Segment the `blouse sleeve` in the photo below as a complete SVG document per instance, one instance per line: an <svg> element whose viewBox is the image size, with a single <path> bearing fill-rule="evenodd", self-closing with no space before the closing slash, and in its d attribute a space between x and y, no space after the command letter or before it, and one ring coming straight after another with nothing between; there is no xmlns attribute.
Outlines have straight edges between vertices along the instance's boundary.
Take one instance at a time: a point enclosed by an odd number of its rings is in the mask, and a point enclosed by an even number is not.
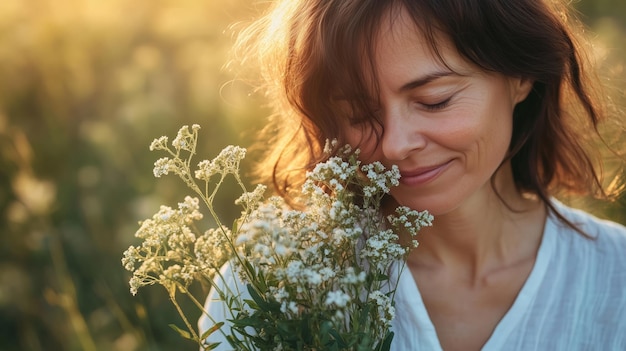
<svg viewBox="0 0 626 351"><path fill-rule="evenodd" d="M235 294L239 294L241 299L249 299L250 297L244 284L239 279L236 272L234 272L230 263L226 263L221 269L219 274L216 274L213 281L215 285L210 291L205 301L204 312L199 319L198 324L200 335L219 322L225 323L220 330L214 332L205 340L209 343L221 342L215 351L229 351L233 349L228 342L225 335L230 333L230 324L227 320L235 318L226 303L220 299L217 288L223 291L230 291Z"/></svg>

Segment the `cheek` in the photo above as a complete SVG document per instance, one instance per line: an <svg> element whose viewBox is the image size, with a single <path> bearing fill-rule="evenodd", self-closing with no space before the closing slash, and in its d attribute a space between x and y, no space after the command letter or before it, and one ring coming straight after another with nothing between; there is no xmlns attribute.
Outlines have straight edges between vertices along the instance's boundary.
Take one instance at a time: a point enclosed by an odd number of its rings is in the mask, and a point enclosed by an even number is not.
<svg viewBox="0 0 626 351"><path fill-rule="evenodd" d="M494 171L498 168L504 159L509 149L512 131L512 111L502 109L492 116L483 128L477 143L478 153L481 162L485 162L484 167Z"/></svg>
<svg viewBox="0 0 626 351"><path fill-rule="evenodd" d="M479 106L471 105L464 105L426 122L425 135L430 142L448 149L460 151L468 151L474 148L477 142L483 139L487 139L484 135L490 134L484 129L489 125L484 121L485 115L480 111Z"/></svg>
<svg viewBox="0 0 626 351"><path fill-rule="evenodd" d="M483 161L499 165L508 150L510 142L512 129L512 109L492 100L490 104L467 106L454 112L456 117L441 123L437 128L438 132L432 134L433 141L448 148L465 154L468 162L487 166Z"/></svg>

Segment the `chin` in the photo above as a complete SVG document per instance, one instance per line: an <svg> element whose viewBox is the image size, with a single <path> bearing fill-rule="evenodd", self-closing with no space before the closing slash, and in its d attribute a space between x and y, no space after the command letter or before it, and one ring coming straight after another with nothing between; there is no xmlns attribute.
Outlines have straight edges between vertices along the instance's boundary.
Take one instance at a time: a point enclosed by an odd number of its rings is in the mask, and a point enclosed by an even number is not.
<svg viewBox="0 0 626 351"><path fill-rule="evenodd" d="M427 210L432 215L436 217L442 215L448 214L458 207L458 203L449 197L445 198L441 196L429 197L422 197L416 196L412 198L408 198L400 195L394 198L399 205L408 207L414 210L422 211Z"/></svg>

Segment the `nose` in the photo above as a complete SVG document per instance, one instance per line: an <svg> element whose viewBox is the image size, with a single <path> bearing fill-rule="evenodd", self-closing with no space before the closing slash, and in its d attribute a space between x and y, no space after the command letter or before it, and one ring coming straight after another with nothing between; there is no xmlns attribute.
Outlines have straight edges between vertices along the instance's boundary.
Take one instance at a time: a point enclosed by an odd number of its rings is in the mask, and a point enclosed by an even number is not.
<svg viewBox="0 0 626 351"><path fill-rule="evenodd" d="M384 126L381 144L382 152L385 158L391 161L400 161L409 157L413 152L421 150L426 146L427 140L420 127L420 123L417 118L413 118L408 112L401 109L390 110L385 112L384 122Z"/></svg>

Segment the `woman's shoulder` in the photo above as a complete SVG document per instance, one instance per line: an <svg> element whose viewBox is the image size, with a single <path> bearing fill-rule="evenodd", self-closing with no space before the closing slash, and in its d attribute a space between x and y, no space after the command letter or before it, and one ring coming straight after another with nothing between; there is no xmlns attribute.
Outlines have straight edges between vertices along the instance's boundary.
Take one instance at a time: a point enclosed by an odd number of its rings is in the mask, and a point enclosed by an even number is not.
<svg viewBox="0 0 626 351"><path fill-rule="evenodd" d="M554 209L572 225L569 225L557 217L554 213L550 214L544 234L544 239L540 253L544 253L543 266L546 274L541 281L540 292L537 296L542 296L538 309L557 315L568 315L572 321L596 319L598 328L594 328L593 335L604 335L608 338L615 336L609 329L603 331L595 330L601 327L606 329L607 324L614 324L611 330L626 334L626 319L621 315L615 315L616 310L626 311L626 300L623 295L626 290L626 227L618 223L599 218L587 212L567 206L554 200ZM571 322L571 328L578 328L577 322ZM586 335L587 331L580 330L581 335Z"/></svg>
<svg viewBox="0 0 626 351"><path fill-rule="evenodd" d="M568 206L554 199L552 203L557 211L568 221L582 232L584 235L578 232L569 225L560 220L553 214L551 215L549 221L553 222L552 226L557 233L561 245L565 241L569 242L571 246L567 248L572 256L577 256L575 252L585 253L586 258L593 258L595 252L602 261L611 261L620 262L626 267L626 226L609 220L599 218L585 211Z"/></svg>
<svg viewBox="0 0 626 351"><path fill-rule="evenodd" d="M605 232L612 233L611 235L626 235L626 227L623 225L610 220L602 219L586 211L568 206L557 200L552 199L552 203L557 211L573 224L577 226L592 237L596 237L600 234Z"/></svg>

